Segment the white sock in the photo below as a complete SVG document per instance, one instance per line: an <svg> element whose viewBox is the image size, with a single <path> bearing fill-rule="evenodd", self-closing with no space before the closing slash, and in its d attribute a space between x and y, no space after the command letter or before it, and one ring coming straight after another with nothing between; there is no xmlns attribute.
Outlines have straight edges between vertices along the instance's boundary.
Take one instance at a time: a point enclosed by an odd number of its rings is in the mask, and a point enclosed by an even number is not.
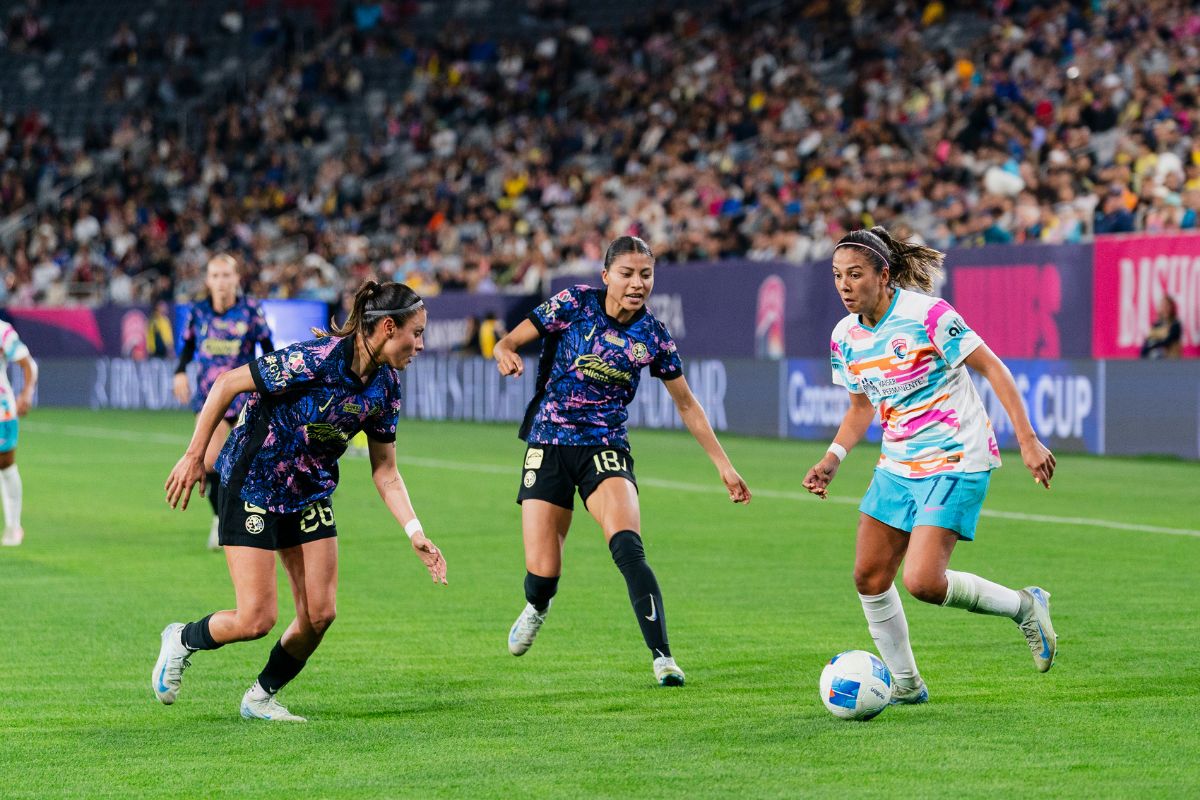
<svg viewBox="0 0 1200 800"><path fill-rule="evenodd" d="M945 606L964 609L972 612L990 615L1003 616L1015 619L1020 615L1021 605L1021 596L1017 591L992 582L973 574L946 570L946 576L948 585L946 598L941 605Z"/></svg>
<svg viewBox="0 0 1200 800"><path fill-rule="evenodd" d="M21 519L23 488L17 465L15 464L7 468L0 470L0 497L3 503L6 529L16 529L21 527Z"/></svg>
<svg viewBox="0 0 1200 800"><path fill-rule="evenodd" d="M870 633L881 657L888 667L897 683L909 687L916 685L919 676L910 644L908 628L899 593L894 584L885 592L878 595L859 595Z"/></svg>

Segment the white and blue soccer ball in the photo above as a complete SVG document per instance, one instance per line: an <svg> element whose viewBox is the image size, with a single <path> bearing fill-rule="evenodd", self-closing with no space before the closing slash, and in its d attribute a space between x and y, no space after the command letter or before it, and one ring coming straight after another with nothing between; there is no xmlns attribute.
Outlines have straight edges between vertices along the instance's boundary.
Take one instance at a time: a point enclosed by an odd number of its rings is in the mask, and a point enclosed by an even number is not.
<svg viewBox="0 0 1200 800"><path fill-rule="evenodd" d="M892 674L882 660L872 653L860 650L849 650L836 655L823 669L820 680L821 701L834 716L845 719L865 721L874 718L890 704L893 688Z"/></svg>

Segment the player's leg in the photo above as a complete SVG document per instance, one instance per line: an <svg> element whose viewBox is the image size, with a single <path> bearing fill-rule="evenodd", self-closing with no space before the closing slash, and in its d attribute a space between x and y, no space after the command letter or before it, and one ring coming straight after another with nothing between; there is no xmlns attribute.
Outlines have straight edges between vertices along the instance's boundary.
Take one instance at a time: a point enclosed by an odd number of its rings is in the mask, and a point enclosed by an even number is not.
<svg viewBox="0 0 1200 800"><path fill-rule="evenodd" d="M524 458L522 484L516 500L522 507L522 528L527 571L524 582L526 605L510 628L508 642L509 652L518 657L528 651L545 621L552 599L556 593L562 565L562 549L572 519L575 487L563 458L563 452L572 449L552 445L530 444Z"/></svg>
<svg viewBox="0 0 1200 800"><path fill-rule="evenodd" d="M206 493L213 510L213 516L207 545L210 550L216 551L220 549L218 538L220 477L215 468L216 461L231 429L231 425L229 419L223 419L218 424L206 450L204 461L206 472Z"/></svg>
<svg viewBox="0 0 1200 800"><path fill-rule="evenodd" d="M863 512L860 516L856 539L854 580L870 633L880 656L888 666L894 680L893 703L919 703L928 699L928 693L919 673L911 647L907 622L901 599L893 581L909 545L909 533L887 524Z"/></svg>
<svg viewBox="0 0 1200 800"><path fill-rule="evenodd" d="M338 576L338 546L336 537L328 537L280 550L279 554L290 583L297 615L273 648L264 667L253 686L244 695L241 708L242 717L282 721L305 721L303 717L292 714L274 696L300 673L335 619Z"/></svg>
<svg viewBox="0 0 1200 800"><path fill-rule="evenodd" d="M216 649L228 643L262 638L273 628L277 617L277 603L274 551L258 547L230 546L224 549L235 592L236 609L215 612L195 622L170 624L163 631L159 657L152 675L152 683L156 696L165 704L173 703L179 690L183 671L190 665L189 656L196 651Z"/></svg>
<svg viewBox="0 0 1200 800"><path fill-rule="evenodd" d="M876 469L869 487L859 507L861 513L856 541L854 579L868 627L880 655L891 671L895 682L892 702L904 704L926 702L928 693L919 673L911 648L907 621L894 579L907 550L915 507L908 482L883 469Z"/></svg>
<svg viewBox="0 0 1200 800"><path fill-rule="evenodd" d="M572 510L545 500L525 499L522 503L522 527L526 570L524 588L527 604L510 629L508 641L509 650L514 655L522 655L530 648L546 617L552 600L556 593L562 567L562 552L573 514Z"/></svg>
<svg viewBox="0 0 1200 800"><path fill-rule="evenodd" d="M21 520L23 497L23 486L16 462L16 450L18 434L18 423L16 419L0 422L0 498L3 504L5 524L0 544L7 546L17 546L22 543L24 534Z"/></svg>
<svg viewBox="0 0 1200 800"><path fill-rule="evenodd" d="M1008 617L1017 623L1026 639L1038 670L1044 672L1052 667L1057 645L1049 611L1049 594L1039 587L1030 587L1017 591L973 574L946 569L954 547L959 540L972 541L989 480L988 472L940 476L920 482L930 485L920 505L905 566L904 582L912 595L923 601L989 615Z"/></svg>
<svg viewBox="0 0 1200 800"><path fill-rule="evenodd" d="M584 500L588 510L600 525L614 561L626 582L630 601L647 647L651 650L655 675L661 686L682 686L686 676L674 661L669 644L661 591L654 572L646 561L640 530L640 509L636 485L628 478L619 476L602 479Z"/></svg>

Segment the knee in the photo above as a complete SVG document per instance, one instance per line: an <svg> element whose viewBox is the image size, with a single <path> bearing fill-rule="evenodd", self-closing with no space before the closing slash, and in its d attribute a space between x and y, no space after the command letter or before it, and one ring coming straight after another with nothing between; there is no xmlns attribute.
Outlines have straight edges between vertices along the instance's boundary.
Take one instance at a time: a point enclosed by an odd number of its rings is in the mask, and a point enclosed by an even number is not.
<svg viewBox="0 0 1200 800"><path fill-rule="evenodd" d="M619 569L624 570L628 567L640 561L645 562L645 554L643 544L639 534L631 530L622 530L615 534L609 541L610 552L615 563Z"/></svg>
<svg viewBox="0 0 1200 800"><path fill-rule="evenodd" d="M853 574L853 578L857 592L862 595L872 596L882 594L888 590L892 584L892 578L876 569L856 565Z"/></svg>
<svg viewBox="0 0 1200 800"><path fill-rule="evenodd" d="M946 592L946 582L944 574L938 575L922 572L906 570L904 576L904 584L909 593L916 599L922 602L939 605L945 600Z"/></svg>
<svg viewBox="0 0 1200 800"><path fill-rule="evenodd" d="M245 640L252 640L262 638L269 634L276 624L278 614L266 610L256 612L251 612L244 615L239 613L239 625L241 638Z"/></svg>
<svg viewBox="0 0 1200 800"><path fill-rule="evenodd" d="M308 626L312 631L318 635L323 635L333 623L336 617L336 608L332 605L325 606L309 607L307 610L307 620Z"/></svg>

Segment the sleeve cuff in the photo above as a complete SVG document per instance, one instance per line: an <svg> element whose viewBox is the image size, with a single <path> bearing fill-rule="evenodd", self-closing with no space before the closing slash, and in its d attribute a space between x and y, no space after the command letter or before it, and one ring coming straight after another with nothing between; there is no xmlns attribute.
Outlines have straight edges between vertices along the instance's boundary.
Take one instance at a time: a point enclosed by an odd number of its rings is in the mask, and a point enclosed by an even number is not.
<svg viewBox="0 0 1200 800"><path fill-rule="evenodd" d="M271 394L260 373L259 360L254 360L249 363L249 368L256 390L261 395Z"/></svg>
<svg viewBox="0 0 1200 800"><path fill-rule="evenodd" d="M539 317L533 311L525 317L536 327L540 335L544 337L548 334L548 330Z"/></svg>

